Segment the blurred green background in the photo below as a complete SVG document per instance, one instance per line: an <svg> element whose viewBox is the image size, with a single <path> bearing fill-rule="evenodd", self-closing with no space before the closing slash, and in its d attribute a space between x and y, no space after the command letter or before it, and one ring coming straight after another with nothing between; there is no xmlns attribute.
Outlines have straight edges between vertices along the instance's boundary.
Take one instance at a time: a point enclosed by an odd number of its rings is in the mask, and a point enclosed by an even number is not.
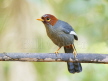
<svg viewBox="0 0 108 81"><path fill-rule="evenodd" d="M58 47L52 43L52 41L47 37L46 33L45 28L42 22L37 21L36 19L41 17L43 15L49 13L47 14L52 14L56 16L58 18L67 22L72 25L76 32L77 32L79 39L79 41L75 41L75 45L78 53L98 53L107 54L108 52L108 0L0 0L0 52L17 53L53 53ZM41 63L43 62L37 63L38 62L33 63L29 62L2 62L1 60L0 65L0 81L108 81L108 65L106 64L89 64L91 63L82 64L83 70L81 73L71 74L68 72L66 63L60 62L47 62ZM60 53L64 53L63 47L60 51Z"/></svg>

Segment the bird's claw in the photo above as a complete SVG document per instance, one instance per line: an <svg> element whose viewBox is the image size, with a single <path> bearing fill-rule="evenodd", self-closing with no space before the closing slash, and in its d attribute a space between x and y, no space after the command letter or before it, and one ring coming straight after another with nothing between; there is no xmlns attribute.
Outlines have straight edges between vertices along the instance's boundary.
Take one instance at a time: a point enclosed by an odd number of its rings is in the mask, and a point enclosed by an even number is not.
<svg viewBox="0 0 108 81"><path fill-rule="evenodd" d="M73 52L74 56L74 59L76 59L77 53L75 52Z"/></svg>
<svg viewBox="0 0 108 81"><path fill-rule="evenodd" d="M56 56L57 56L59 52L57 51L55 51Z"/></svg>
<svg viewBox="0 0 108 81"><path fill-rule="evenodd" d="M74 55L74 59L76 59L76 55Z"/></svg>

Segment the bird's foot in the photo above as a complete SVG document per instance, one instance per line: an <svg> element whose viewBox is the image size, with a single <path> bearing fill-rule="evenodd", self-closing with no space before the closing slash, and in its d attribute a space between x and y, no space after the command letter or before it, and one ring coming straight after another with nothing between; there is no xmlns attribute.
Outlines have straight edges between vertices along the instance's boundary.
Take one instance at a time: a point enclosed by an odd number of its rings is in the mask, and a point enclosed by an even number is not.
<svg viewBox="0 0 108 81"><path fill-rule="evenodd" d="M76 55L74 55L74 59L76 59Z"/></svg>
<svg viewBox="0 0 108 81"><path fill-rule="evenodd" d="M55 51L56 56L57 56L59 52L57 51Z"/></svg>
<svg viewBox="0 0 108 81"><path fill-rule="evenodd" d="M76 59L77 55L77 53L75 52L73 52L74 56L74 59Z"/></svg>

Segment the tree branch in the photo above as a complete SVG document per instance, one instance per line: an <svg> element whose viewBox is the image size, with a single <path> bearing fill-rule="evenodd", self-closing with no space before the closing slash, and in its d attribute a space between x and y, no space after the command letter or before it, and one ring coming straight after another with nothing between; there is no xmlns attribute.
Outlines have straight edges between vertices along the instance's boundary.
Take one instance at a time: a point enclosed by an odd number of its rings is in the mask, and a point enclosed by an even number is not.
<svg viewBox="0 0 108 81"><path fill-rule="evenodd" d="M108 54L99 54L87 53L83 54L85 53L79 53L77 56L76 60L75 61L74 57L72 53L59 53L56 57L56 54L52 53L0 53L0 61L23 61L38 62L68 62L66 61L73 62L88 63L99 63L108 64Z"/></svg>

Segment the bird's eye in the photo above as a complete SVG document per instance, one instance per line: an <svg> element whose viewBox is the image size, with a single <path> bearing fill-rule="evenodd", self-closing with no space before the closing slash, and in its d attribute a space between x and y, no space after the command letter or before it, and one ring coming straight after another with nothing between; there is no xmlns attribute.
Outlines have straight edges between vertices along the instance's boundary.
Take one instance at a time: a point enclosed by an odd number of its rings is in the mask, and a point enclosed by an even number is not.
<svg viewBox="0 0 108 81"><path fill-rule="evenodd" d="M47 17L47 21L50 21L52 19L48 18Z"/></svg>

